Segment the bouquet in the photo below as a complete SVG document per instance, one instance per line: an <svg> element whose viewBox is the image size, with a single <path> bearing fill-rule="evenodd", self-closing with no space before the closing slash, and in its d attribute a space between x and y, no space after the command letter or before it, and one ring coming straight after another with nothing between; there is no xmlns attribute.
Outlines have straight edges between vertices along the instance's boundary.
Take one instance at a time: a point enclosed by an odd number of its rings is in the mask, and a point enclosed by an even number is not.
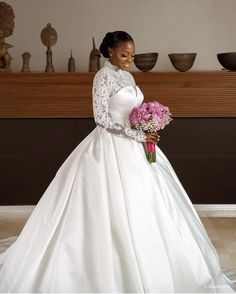
<svg viewBox="0 0 236 294"><path fill-rule="evenodd" d="M153 133L158 131L162 129L172 120L170 111L168 107L163 105L158 102L154 101L155 102L150 102L144 103L137 107L133 108L133 109L129 116L129 120L132 127L138 130L143 130L141 131ZM155 144L146 141L147 160L151 163L156 161Z"/></svg>

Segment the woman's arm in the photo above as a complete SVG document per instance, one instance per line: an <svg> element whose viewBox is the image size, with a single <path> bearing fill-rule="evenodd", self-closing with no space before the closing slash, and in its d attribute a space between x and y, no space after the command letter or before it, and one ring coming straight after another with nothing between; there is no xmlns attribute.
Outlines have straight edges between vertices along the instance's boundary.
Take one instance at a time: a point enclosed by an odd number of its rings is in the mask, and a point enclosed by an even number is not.
<svg viewBox="0 0 236 294"><path fill-rule="evenodd" d="M111 81L109 75L105 72L98 72L95 77L93 83L93 107L94 117L96 124L101 126L105 128L109 132L121 136L123 136L134 139L136 141L141 142L145 142L147 137L144 132L132 129L124 126L117 122L113 120L109 112L108 106L109 92L109 87L111 87Z"/></svg>

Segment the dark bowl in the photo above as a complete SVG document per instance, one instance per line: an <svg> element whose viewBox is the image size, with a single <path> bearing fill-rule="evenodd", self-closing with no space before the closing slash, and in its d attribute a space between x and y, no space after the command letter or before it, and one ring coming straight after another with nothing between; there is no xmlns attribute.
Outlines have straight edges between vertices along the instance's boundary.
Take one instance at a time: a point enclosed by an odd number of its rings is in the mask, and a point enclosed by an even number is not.
<svg viewBox="0 0 236 294"><path fill-rule="evenodd" d="M224 68L229 70L232 71L236 71L236 52L228 52L224 53L221 53L217 54L217 57L219 62Z"/></svg>
<svg viewBox="0 0 236 294"><path fill-rule="evenodd" d="M173 54L168 54L169 57L171 62L175 69L176 69L181 72L185 72L187 71L192 67L196 57L197 53L171 53Z"/></svg>
<svg viewBox="0 0 236 294"><path fill-rule="evenodd" d="M145 53L141 54L135 54L134 57L134 62L137 68L142 71L145 72L150 71L155 65L157 61L158 55L158 53Z"/></svg>

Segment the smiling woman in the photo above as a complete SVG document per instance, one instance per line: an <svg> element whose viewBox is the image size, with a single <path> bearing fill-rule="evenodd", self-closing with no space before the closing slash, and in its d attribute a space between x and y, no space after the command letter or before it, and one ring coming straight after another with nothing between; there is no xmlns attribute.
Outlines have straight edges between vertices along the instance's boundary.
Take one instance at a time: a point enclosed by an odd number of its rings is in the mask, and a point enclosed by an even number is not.
<svg viewBox="0 0 236 294"><path fill-rule="evenodd" d="M135 48L134 42L132 38L128 33L121 31L117 31L112 33L111 32L107 33L102 42L100 46L100 51L103 55L105 58L109 58L109 60L111 63L119 68L123 69L127 69L132 62L134 58Z"/></svg>
<svg viewBox="0 0 236 294"><path fill-rule="evenodd" d="M102 54L108 58L104 67L96 73L93 83L93 110L96 127L74 150L61 166L31 215L18 239L0 257L0 292L106 292L123 293L132 292L141 293L154 292L158 293L199 292L233 292L233 282L227 279L220 267L217 254L197 213L170 163L160 148L156 148L157 162L149 164L146 158L143 142L157 142L157 134L150 134L131 128L128 117L134 107L141 105L144 97L131 74L125 70L132 61L134 50L134 42L127 33L121 31L107 34L100 48Z"/></svg>

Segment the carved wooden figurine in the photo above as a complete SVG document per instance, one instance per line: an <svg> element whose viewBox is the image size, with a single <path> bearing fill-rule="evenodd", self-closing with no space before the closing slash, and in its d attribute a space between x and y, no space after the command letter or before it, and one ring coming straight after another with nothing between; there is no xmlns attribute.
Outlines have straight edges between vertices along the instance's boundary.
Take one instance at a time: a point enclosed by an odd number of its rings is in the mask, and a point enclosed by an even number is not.
<svg viewBox="0 0 236 294"><path fill-rule="evenodd" d="M68 61L68 72L75 72L75 60L72 55L72 49L71 51L71 55Z"/></svg>
<svg viewBox="0 0 236 294"><path fill-rule="evenodd" d="M0 71L11 71L10 66L12 58L8 52L7 49L14 47L12 46L14 45L7 44L3 39L9 36L13 33L14 25L14 18L15 16L12 7L4 2L0 2Z"/></svg>
<svg viewBox="0 0 236 294"><path fill-rule="evenodd" d="M92 38L93 44L93 48L90 54L89 61L89 72L95 72L99 70L100 68L100 61L101 55L98 49L96 48L95 43L94 37Z"/></svg>
<svg viewBox="0 0 236 294"><path fill-rule="evenodd" d="M31 55L29 52L24 52L22 55L23 63L21 71L24 72L30 72L29 62Z"/></svg>
<svg viewBox="0 0 236 294"><path fill-rule="evenodd" d="M4 39L0 40L0 70L3 71L11 71L10 65L11 63L12 58L8 52L7 50L8 48L12 48L13 46L4 42L1 41Z"/></svg>
<svg viewBox="0 0 236 294"><path fill-rule="evenodd" d="M46 27L41 31L41 40L42 42L47 48L46 54L47 58L47 63L45 71L48 72L54 72L54 68L52 62L52 52L51 47L56 44L57 40L57 34L56 30L52 27L50 23L48 23Z"/></svg>

